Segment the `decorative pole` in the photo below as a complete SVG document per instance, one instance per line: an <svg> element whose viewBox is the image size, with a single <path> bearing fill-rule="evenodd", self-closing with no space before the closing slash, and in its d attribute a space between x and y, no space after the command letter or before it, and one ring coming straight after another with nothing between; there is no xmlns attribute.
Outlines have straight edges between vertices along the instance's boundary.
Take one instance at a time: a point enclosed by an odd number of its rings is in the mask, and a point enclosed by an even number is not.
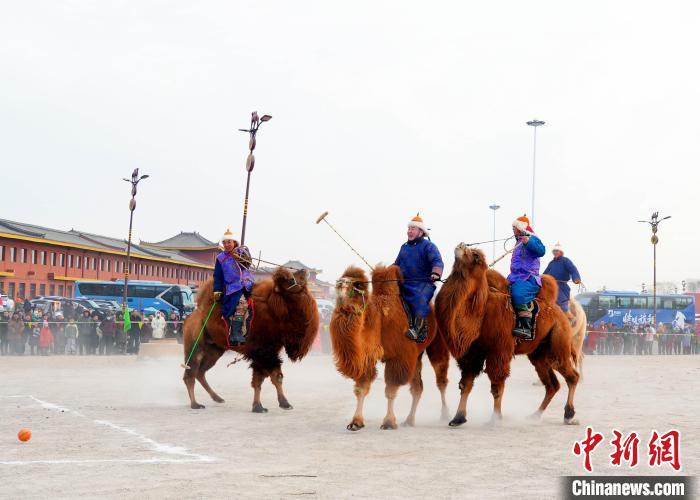
<svg viewBox="0 0 700 500"><path fill-rule="evenodd" d="M647 223L651 226L652 232L651 242L653 246L653 325L655 329L657 325L656 319L657 315L657 305L656 294L657 290L656 277L656 246L659 240L657 235L658 227L661 221L671 218L671 216L667 216L659 220L659 212L654 212L651 217L651 220L647 221L642 220L637 222Z"/></svg>
<svg viewBox="0 0 700 500"><path fill-rule="evenodd" d="M137 167L132 173L131 179L124 178L123 180L131 183L131 199L129 203L130 217L127 245L127 257L124 275L123 300L122 307L123 316L125 319L128 311L127 300L128 281L130 269L130 259L132 235L133 217L136 206L135 196L137 192L137 186L140 181L149 177L149 175L138 176L139 170ZM126 327L126 320L125 322L125 329Z"/></svg>
<svg viewBox="0 0 700 500"><path fill-rule="evenodd" d="M243 213L243 218L241 234L241 246L243 246L245 241L246 224L247 220L249 193L251 174L255 165L255 158L253 152L256 146L256 135L259 128L262 123L270 120L273 116L269 115L264 115L260 118L255 110L251 115L251 124L249 129L239 129L239 131L248 132L250 137L249 142L249 154L246 160L247 179Z"/></svg>

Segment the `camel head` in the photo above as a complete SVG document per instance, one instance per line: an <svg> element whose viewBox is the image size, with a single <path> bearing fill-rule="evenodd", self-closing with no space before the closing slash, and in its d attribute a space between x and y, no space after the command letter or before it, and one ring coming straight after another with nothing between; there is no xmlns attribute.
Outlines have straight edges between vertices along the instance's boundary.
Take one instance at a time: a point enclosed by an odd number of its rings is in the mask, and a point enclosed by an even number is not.
<svg viewBox="0 0 700 500"><path fill-rule="evenodd" d="M345 271L342 277L336 281L336 306L341 307L351 305L361 305L363 300L367 300L368 289L367 277L363 270L354 266L350 266Z"/></svg>
<svg viewBox="0 0 700 500"><path fill-rule="evenodd" d="M273 281L275 284L275 290L280 293L291 294L295 294L305 292L307 288L307 284L309 275L307 270L293 270L288 268L278 267L273 274Z"/></svg>
<svg viewBox="0 0 700 500"><path fill-rule="evenodd" d="M460 243L455 249L455 263L453 267L453 273L457 273L466 276L470 275L476 271L480 271L485 272L488 268L486 257L482 250L471 247L464 243Z"/></svg>
<svg viewBox="0 0 700 500"><path fill-rule="evenodd" d="M404 280L399 267L395 265L387 266L379 265L375 267L372 273L372 279L373 293L376 295L400 295L400 290L399 285Z"/></svg>

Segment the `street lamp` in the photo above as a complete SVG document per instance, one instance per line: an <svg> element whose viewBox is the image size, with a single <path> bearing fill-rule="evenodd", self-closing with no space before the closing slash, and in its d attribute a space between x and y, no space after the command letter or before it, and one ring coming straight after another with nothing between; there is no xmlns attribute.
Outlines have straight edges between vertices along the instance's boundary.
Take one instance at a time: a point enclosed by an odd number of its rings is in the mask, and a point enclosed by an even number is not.
<svg viewBox="0 0 700 500"><path fill-rule="evenodd" d="M239 129L239 131L248 132L250 137L249 142L249 154L246 160L247 179L244 206L240 245L244 245L247 218L250 180L251 174L255 164L255 160L253 152L256 146L256 135L261 123L269 121L272 117L271 115L264 115L260 118L255 110L251 115L251 124L249 129Z"/></svg>
<svg viewBox="0 0 700 500"><path fill-rule="evenodd" d="M129 203L130 217L127 246L127 254L126 265L124 273L124 282L123 295L122 312L124 317L127 308L127 298L128 282L130 267L130 258L132 234L133 216L136 205L135 197L137 192L137 186L140 181L149 177L149 175L143 175L139 177L139 169L137 168L132 172L131 179L123 178L124 181L131 183L131 199Z"/></svg>
<svg viewBox="0 0 700 500"><path fill-rule="evenodd" d="M535 184L536 162L536 133L537 127L542 126L546 123L540 120L535 119L526 122L527 125L533 127L533 164L532 187L532 195L531 214L530 219L533 227L534 227L535 211Z"/></svg>
<svg viewBox="0 0 700 500"><path fill-rule="evenodd" d="M492 255L492 262L495 262L495 247L496 247L495 243L496 237L495 239L496 233L496 211L501 207L497 204L493 204L488 207L493 211L493 239L492 246L493 244Z"/></svg>
<svg viewBox="0 0 700 500"><path fill-rule="evenodd" d="M651 242L653 246L653 325L656 329L657 304L656 297L656 246L658 242L658 237L656 234L658 230L658 227L661 221L671 218L671 216L667 216L659 220L659 212L654 212L651 217L651 220L647 221L643 220L637 221L640 222L649 224L652 230Z"/></svg>

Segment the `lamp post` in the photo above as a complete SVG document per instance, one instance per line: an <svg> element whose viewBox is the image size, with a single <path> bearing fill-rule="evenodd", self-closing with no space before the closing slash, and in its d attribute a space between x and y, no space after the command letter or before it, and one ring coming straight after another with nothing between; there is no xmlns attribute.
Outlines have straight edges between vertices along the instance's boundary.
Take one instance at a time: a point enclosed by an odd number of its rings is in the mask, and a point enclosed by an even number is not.
<svg viewBox="0 0 700 500"><path fill-rule="evenodd" d="M501 207L495 203L489 206L489 207L493 212L493 227L492 258L492 262L495 262L495 247L496 247L495 243L496 237L495 239L496 233L496 211Z"/></svg>
<svg viewBox="0 0 700 500"><path fill-rule="evenodd" d="M671 216L667 216L659 220L659 212L654 212L651 217L651 220L647 221L643 220L637 221L640 222L649 224L652 230L651 242L653 246L653 325L656 329L657 306L656 295L657 288L656 283L656 246L658 242L658 237L656 234L658 230L658 227L661 221L671 218Z"/></svg>
<svg viewBox="0 0 700 500"><path fill-rule="evenodd" d="M130 258L132 234L133 216L136 206L135 197L137 193L137 186L140 181L149 177L149 175L143 175L139 177L139 169L137 168L132 172L131 179L123 178L124 181L131 183L131 199L129 203L130 218L127 245L127 256L124 274L123 300L122 309L123 316L127 309L127 298L128 282L130 267Z"/></svg>
<svg viewBox="0 0 700 500"><path fill-rule="evenodd" d="M535 119L526 122L527 125L533 127L533 164L532 187L532 196L531 213L530 220L534 228L535 212L535 191L536 157L536 133L537 127L542 126L546 123L540 120Z"/></svg>
<svg viewBox="0 0 700 500"><path fill-rule="evenodd" d="M241 234L241 246L244 245L247 218L250 182L251 174L255 164L255 160L253 152L256 146L256 135L259 128L262 123L270 120L273 116L269 115L264 115L260 118L255 110L251 115L251 124L249 129L239 129L239 131L248 132L249 134L249 154L246 160L247 179L243 214L243 218Z"/></svg>

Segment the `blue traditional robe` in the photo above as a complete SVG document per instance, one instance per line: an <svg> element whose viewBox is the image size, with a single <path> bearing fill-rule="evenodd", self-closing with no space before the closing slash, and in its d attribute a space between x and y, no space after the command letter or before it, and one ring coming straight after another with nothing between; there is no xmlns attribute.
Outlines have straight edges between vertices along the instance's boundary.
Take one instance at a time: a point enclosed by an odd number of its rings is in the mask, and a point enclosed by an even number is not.
<svg viewBox="0 0 700 500"><path fill-rule="evenodd" d="M512 255L510 271L508 279L511 285L511 295L512 301L515 306L523 306L534 300L541 287L541 279L539 274L540 266L540 257L544 256L545 252L545 248L541 240L533 234L526 245L522 243L521 237L517 237L517 242Z"/></svg>
<svg viewBox="0 0 700 500"><path fill-rule="evenodd" d="M444 266L439 250L434 243L424 237L421 237L403 244L394 263L399 266L405 282L401 285L401 295L409 307L414 318L418 317L425 318L430 312L430 302L437 288L430 278L432 273L442 274Z"/></svg>
<svg viewBox="0 0 700 500"><path fill-rule="evenodd" d="M580 281L581 279L579 272L571 260L564 256L553 259L547 266L543 274L549 274L556 279L558 283L559 290L557 302L563 311L569 311L570 289L567 281Z"/></svg>

